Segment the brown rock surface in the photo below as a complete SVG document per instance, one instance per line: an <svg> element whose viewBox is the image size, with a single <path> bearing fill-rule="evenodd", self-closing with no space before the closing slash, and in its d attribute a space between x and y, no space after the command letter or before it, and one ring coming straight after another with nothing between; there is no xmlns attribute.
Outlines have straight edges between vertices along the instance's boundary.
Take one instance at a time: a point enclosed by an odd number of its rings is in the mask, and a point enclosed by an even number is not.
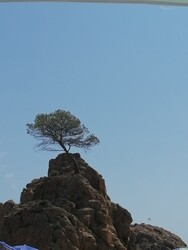
<svg viewBox="0 0 188 250"><path fill-rule="evenodd" d="M0 203L0 240L12 245L17 245L25 243L36 247L41 250L127 250L158 249L167 250L171 247L180 247L186 245L178 238L171 234L164 234L165 230L159 230L155 227L150 231L147 226L141 225L139 229L139 225L130 226L132 221L131 214L125 209L111 201L107 194L104 179L77 154L72 155L76 161L79 168L79 173L75 175L75 163L69 155L61 154L55 159L50 160L49 165L48 176L33 180L31 183L27 184L25 189L21 192L20 204L16 204L12 201L8 201L4 204Z"/></svg>
<svg viewBox="0 0 188 250"><path fill-rule="evenodd" d="M185 247L186 245L179 237L172 233L162 228L142 223L143 224L137 224L131 225L131 229L134 233L136 250L170 250L174 249L178 247Z"/></svg>

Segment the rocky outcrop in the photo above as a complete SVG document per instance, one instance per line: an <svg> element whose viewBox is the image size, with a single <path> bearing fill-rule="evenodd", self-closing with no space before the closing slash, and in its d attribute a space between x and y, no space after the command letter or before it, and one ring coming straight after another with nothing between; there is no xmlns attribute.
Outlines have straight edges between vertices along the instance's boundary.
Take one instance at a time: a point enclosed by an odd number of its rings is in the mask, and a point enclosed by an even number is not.
<svg viewBox="0 0 188 250"><path fill-rule="evenodd" d="M178 247L183 247L187 246L185 244L179 237L172 233L162 228L156 227L142 223L143 224L135 224L131 226L131 229L134 233L136 249L139 250L170 250L174 249Z"/></svg>
<svg viewBox="0 0 188 250"><path fill-rule="evenodd" d="M57 158L49 162L49 166L48 177L37 179L28 184L22 193L19 206L10 202L1 206L2 214L2 218L0 233L1 240L13 245L26 243L42 250L90 250L94 249L103 250L115 249L120 250L127 250L130 231L129 227L132 221L131 215L127 210L112 202L107 195L105 183L102 177L81 158L79 154L74 154L73 156L79 167L79 174L75 174L74 163L71 157L65 154L60 154ZM118 229L123 227L123 232ZM4 213L5 207L8 207Z"/></svg>
<svg viewBox="0 0 188 250"><path fill-rule="evenodd" d="M49 162L48 176L33 180L21 193L20 204L16 204L12 201L8 201L4 204L0 204L0 239L11 245L17 245L25 243L33 246L41 250L127 250L158 249L167 250L171 247L181 247L186 245L177 237L176 239L169 234L164 237L163 230L144 230L144 226L139 230L138 225L131 226L132 219L130 213L119 205L112 202L108 196L106 190L105 182L103 178L81 158L79 154L75 154L70 156L66 154L61 154ZM75 162L79 169L79 173L75 174ZM169 245L169 243L173 238L173 244Z"/></svg>

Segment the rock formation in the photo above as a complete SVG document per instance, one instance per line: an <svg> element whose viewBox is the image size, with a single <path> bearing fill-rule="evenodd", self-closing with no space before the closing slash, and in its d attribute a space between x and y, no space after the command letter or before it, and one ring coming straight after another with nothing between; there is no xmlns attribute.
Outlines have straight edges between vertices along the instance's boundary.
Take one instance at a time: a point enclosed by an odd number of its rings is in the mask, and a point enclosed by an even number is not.
<svg viewBox="0 0 188 250"><path fill-rule="evenodd" d="M20 204L16 204L12 201L8 201L0 205L0 240L12 245L17 245L25 243L41 250L128 250L155 249L168 250L173 248L187 246L178 237L162 229L146 225L131 225L132 220L131 215L128 211L117 204L114 204L107 195L105 183L103 178L81 158L79 154L75 154L70 156L66 154L59 154L56 159L50 160L49 165L48 176L33 180L31 183L27 184L25 189L21 192ZM79 173L75 175L75 161L79 169Z"/></svg>
<svg viewBox="0 0 188 250"><path fill-rule="evenodd" d="M136 249L139 250L143 250L141 249L147 250L151 250L149 249L156 250L169 250L177 248L177 246L181 247L186 246L180 239L179 237L172 233L168 231L158 227L149 225L143 223L141 224L137 224L131 225L131 229L134 233Z"/></svg>

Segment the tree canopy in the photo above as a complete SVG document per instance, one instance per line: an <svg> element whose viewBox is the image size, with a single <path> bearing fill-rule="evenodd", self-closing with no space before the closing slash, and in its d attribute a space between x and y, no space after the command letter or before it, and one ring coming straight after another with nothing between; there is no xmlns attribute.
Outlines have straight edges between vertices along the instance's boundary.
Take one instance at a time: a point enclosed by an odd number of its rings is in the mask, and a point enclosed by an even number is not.
<svg viewBox="0 0 188 250"><path fill-rule="evenodd" d="M80 120L73 115L69 112L62 110L58 110L48 114L37 114L34 123L27 124L27 133L31 135L35 138L41 142L35 146L43 150L52 151L60 151L62 150L68 153L71 147L77 147L86 150L95 145L99 144L99 139L92 134L90 134L88 129L82 124L81 124Z"/></svg>

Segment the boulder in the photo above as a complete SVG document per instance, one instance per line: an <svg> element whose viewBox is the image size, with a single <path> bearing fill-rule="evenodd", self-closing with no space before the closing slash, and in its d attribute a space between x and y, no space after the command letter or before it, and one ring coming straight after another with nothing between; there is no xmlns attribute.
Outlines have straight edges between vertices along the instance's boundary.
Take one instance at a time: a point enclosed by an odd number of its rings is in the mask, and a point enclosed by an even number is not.
<svg viewBox="0 0 188 250"><path fill-rule="evenodd" d="M186 245L179 237L172 233L162 228L142 223L143 224L137 224L131 225L131 230L133 231L134 235L134 243L136 247L134 248L137 250L171 250L176 248L185 247Z"/></svg>

